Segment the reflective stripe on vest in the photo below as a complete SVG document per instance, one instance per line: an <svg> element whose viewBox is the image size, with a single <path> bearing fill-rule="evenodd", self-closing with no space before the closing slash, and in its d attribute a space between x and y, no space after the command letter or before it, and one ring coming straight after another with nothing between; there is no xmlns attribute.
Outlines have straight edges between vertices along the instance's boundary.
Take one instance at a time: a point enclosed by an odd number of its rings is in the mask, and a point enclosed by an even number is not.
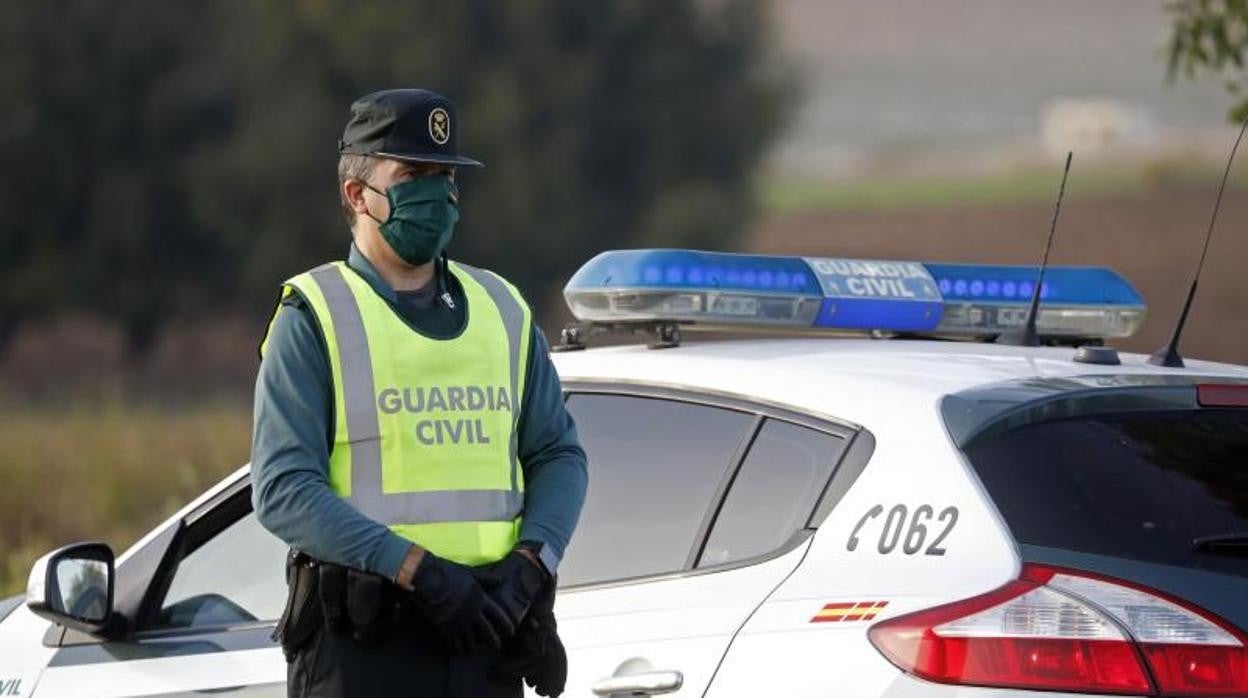
<svg viewBox="0 0 1248 698"><path fill-rule="evenodd" d="M287 284L304 296L322 325L336 390L336 435L330 466L331 485L358 510L439 554L469 564L481 564L503 556L514 543L523 506L523 477L517 458L518 415L523 393L531 315L514 290L491 272L453 263L450 268L465 289L469 325L458 339L433 340L413 332L358 275L343 264L334 262L292 279ZM477 420L414 420L434 413L434 390L451 395L448 417L463 409L465 387L408 387L427 362L447 361L447 353L466 352L474 359L450 369L448 379L475 389L480 402L489 394L489 411L478 405ZM493 390L492 381L505 375L506 392ZM466 457L462 478L449 462ZM386 479L408 484L385 488ZM505 444L494 444L490 437L505 436ZM443 446L444 430L454 442ZM426 388L430 404L423 403Z"/></svg>

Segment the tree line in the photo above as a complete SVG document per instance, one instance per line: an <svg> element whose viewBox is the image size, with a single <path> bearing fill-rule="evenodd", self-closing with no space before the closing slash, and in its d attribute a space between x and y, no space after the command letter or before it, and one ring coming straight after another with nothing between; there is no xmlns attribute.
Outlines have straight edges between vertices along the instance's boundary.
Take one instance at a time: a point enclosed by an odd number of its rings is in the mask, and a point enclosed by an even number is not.
<svg viewBox="0 0 1248 698"><path fill-rule="evenodd" d="M496 269L514 280L540 309L581 261L604 248L658 245L729 249L751 215L751 176L782 128L794 93L793 81L776 51L766 4L749 0L457 1L174 2L49 0L11 5L0 28L0 159L0 269L0 344L22 324L68 311L96 314L121 324L135 350L142 350L171 317L236 312L267 317L281 279L345 252L350 237L335 192L336 145L354 97L389 86L422 86L446 93L460 106L461 148L486 162L486 169L461 176L462 217L450 255Z"/></svg>

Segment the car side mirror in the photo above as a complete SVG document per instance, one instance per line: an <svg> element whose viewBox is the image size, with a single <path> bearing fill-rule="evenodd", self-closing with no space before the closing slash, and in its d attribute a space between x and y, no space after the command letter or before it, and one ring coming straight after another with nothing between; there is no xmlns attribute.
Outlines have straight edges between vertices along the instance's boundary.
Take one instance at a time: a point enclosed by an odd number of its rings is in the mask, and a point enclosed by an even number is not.
<svg viewBox="0 0 1248 698"><path fill-rule="evenodd" d="M35 562L27 586L26 605L35 614L59 624L91 634L99 634L106 628L112 614L114 587L114 553L107 544L100 542L85 542L68 545L48 553Z"/></svg>

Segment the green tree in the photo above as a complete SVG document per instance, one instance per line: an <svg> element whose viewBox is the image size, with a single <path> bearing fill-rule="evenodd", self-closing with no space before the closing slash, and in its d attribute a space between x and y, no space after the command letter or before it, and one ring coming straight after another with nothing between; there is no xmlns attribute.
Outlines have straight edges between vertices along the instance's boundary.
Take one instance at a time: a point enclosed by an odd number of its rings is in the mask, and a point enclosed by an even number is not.
<svg viewBox="0 0 1248 698"><path fill-rule="evenodd" d="M463 218L449 252L512 277L541 311L573 269L594 252L617 246L672 245L730 249L751 216L751 176L780 130L793 87L771 44L767 4L753 0L615 0L591 3L568 0L430 2L405 0L231 3L47 0L8 7L0 52L0 156L9 166L0 171L0 269L0 325L73 308L123 321L138 347L169 317L233 311L266 317L282 279L320 261L342 255L350 238L336 201L336 146L351 100L367 91L394 86L424 86L445 92L461 107L461 146L488 165L461 178Z"/></svg>
<svg viewBox="0 0 1248 698"><path fill-rule="evenodd" d="M1195 79L1205 74L1221 77L1225 88L1235 101L1229 112L1229 120L1239 122L1248 116L1248 96L1246 92L1245 53L1248 49L1248 0L1176 0L1166 5L1173 24L1168 49L1168 76L1172 81L1179 73L1188 79Z"/></svg>
<svg viewBox="0 0 1248 698"><path fill-rule="evenodd" d="M0 117L0 178L0 270L0 336L27 319L67 309L91 312L123 321L138 344L144 344L181 295L197 286L191 271L217 247L215 237L188 217L186 179L190 153L228 136L228 124L216 116L229 105L225 93L189 79L198 72L194 63L214 34L212 9L193 3L102 3L53 1L12 5L0 27L0 94L4 102Z"/></svg>

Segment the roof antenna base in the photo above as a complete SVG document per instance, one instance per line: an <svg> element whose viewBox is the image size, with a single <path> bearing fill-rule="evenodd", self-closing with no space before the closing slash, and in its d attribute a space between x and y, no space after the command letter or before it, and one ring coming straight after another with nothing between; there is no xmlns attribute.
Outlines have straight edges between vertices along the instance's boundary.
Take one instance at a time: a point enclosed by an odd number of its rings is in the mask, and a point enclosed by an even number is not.
<svg viewBox="0 0 1248 698"><path fill-rule="evenodd" d="M1147 363L1156 366L1171 368L1185 368L1185 363L1175 346L1169 344L1168 346L1155 352L1147 359Z"/></svg>
<svg viewBox="0 0 1248 698"><path fill-rule="evenodd" d="M1040 345L1040 339L1036 327L1034 323L1029 323L1021 328L1013 329L1003 333L997 338L996 343L1013 346L1035 347Z"/></svg>
<svg viewBox="0 0 1248 698"><path fill-rule="evenodd" d="M1179 344L1196 292L1198 279L1194 279L1186 298L1173 334L1166 346L1158 350L1147 359L1148 364L1169 368L1185 368L1185 363L1179 352ZM1198 266L1197 278L1201 272Z"/></svg>
<svg viewBox="0 0 1248 698"><path fill-rule="evenodd" d="M1083 345L1078 347L1073 358L1073 362L1095 365L1121 365L1121 360L1118 353L1114 348L1110 347L1087 345Z"/></svg>

